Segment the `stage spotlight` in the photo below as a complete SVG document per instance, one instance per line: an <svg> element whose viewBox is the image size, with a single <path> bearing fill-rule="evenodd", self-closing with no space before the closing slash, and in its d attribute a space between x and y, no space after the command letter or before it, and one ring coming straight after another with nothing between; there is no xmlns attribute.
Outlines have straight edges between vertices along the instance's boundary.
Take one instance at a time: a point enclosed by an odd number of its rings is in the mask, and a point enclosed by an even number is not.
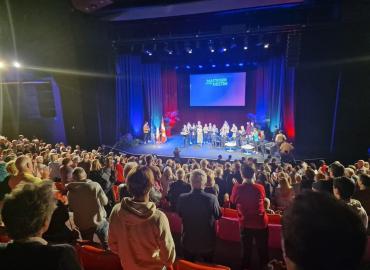
<svg viewBox="0 0 370 270"><path fill-rule="evenodd" d="M214 64L212 64L212 68L215 68L217 66Z"/></svg>
<svg viewBox="0 0 370 270"><path fill-rule="evenodd" d="M186 65L186 69L190 69L190 66L188 65Z"/></svg>
<svg viewBox="0 0 370 270"><path fill-rule="evenodd" d="M221 50L222 52L226 52L227 50L227 48L226 47L222 47Z"/></svg>
<svg viewBox="0 0 370 270"><path fill-rule="evenodd" d="M152 56L152 52L149 50L147 50L145 51L148 56Z"/></svg>
<svg viewBox="0 0 370 270"><path fill-rule="evenodd" d="M265 43L264 46L265 49L268 49L270 45L269 43Z"/></svg>
<svg viewBox="0 0 370 270"><path fill-rule="evenodd" d="M0 61L0 69L5 69L6 65L5 62Z"/></svg>
<svg viewBox="0 0 370 270"><path fill-rule="evenodd" d="M243 48L244 50L248 50L248 46L244 46Z"/></svg>
<svg viewBox="0 0 370 270"><path fill-rule="evenodd" d="M248 50L248 38L247 36L244 40L244 45L243 49L246 50Z"/></svg>
<svg viewBox="0 0 370 270"><path fill-rule="evenodd" d="M198 65L198 68L201 69L204 67L202 65Z"/></svg>
<svg viewBox="0 0 370 270"><path fill-rule="evenodd" d="M243 64L242 62L238 64L240 67L244 66L244 62Z"/></svg>
<svg viewBox="0 0 370 270"><path fill-rule="evenodd" d="M21 68L21 64L19 62L15 61L13 63L13 67L18 68L16 69Z"/></svg>
<svg viewBox="0 0 370 270"><path fill-rule="evenodd" d="M192 54L192 52L193 52L191 48L188 47L185 49L188 54Z"/></svg>
<svg viewBox="0 0 370 270"><path fill-rule="evenodd" d="M214 44L212 40L209 40L208 44L210 45L208 47L210 51L212 53L216 52L215 51L215 49Z"/></svg>
<svg viewBox="0 0 370 270"><path fill-rule="evenodd" d="M230 67L230 64L226 63L228 64L225 64L226 67Z"/></svg>

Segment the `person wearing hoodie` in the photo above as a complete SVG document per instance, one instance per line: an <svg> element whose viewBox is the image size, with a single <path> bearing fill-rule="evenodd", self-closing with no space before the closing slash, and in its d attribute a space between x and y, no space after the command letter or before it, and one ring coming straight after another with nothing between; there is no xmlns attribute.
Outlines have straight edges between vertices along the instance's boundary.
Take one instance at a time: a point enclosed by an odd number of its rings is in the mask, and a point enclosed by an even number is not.
<svg viewBox="0 0 370 270"><path fill-rule="evenodd" d="M367 229L368 225L368 217L366 212L359 201L351 198L354 194L355 188L355 184L353 180L347 177L343 176L344 177L339 177L334 179L333 184L333 191L335 198L336 198L345 202L352 210L358 214L362 221L364 225L365 229Z"/></svg>
<svg viewBox="0 0 370 270"><path fill-rule="evenodd" d="M121 264L123 269L136 270L159 270L166 269L173 264L176 256L174 242L171 233L168 220L165 214L156 208L155 204L149 200L149 194L154 184L154 176L150 166L137 166L129 171L127 178L127 186L132 198L126 196L120 203L115 205L111 213L109 220L109 229L108 240L109 248L120 257Z"/></svg>
<svg viewBox="0 0 370 270"><path fill-rule="evenodd" d="M106 213L104 206L108 204L108 199L100 185L87 178L86 172L80 167L76 167L72 173L73 182L69 183L66 188L68 192L67 195L69 204L69 208L73 213L74 222L79 229L84 240L93 240L94 233L96 234L104 248L108 247L107 239L108 237L108 223L106 219Z"/></svg>

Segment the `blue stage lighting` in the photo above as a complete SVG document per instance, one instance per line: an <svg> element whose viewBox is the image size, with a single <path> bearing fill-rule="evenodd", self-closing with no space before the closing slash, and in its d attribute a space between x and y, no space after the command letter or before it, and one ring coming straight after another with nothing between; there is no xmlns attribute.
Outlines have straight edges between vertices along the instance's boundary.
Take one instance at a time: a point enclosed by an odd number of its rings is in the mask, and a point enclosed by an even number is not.
<svg viewBox="0 0 370 270"><path fill-rule="evenodd" d="M240 67L244 66L244 62L243 64L242 62L238 64Z"/></svg>
<svg viewBox="0 0 370 270"><path fill-rule="evenodd" d="M179 66L175 66L176 71L178 68L179 70Z"/></svg>
<svg viewBox="0 0 370 270"><path fill-rule="evenodd" d="M215 68L217 66L214 64L212 64L212 68Z"/></svg>
<svg viewBox="0 0 370 270"><path fill-rule="evenodd" d="M248 46L244 46L243 48L244 50L248 50Z"/></svg>
<svg viewBox="0 0 370 270"><path fill-rule="evenodd" d="M202 65L198 65L198 68L201 69L204 67Z"/></svg>
<svg viewBox="0 0 370 270"><path fill-rule="evenodd" d="M225 48L224 46L222 49L222 52L226 52L227 50L226 46Z"/></svg>
<svg viewBox="0 0 370 270"><path fill-rule="evenodd" d="M226 63L228 64L225 64L226 67L230 67L230 64Z"/></svg>
<svg viewBox="0 0 370 270"><path fill-rule="evenodd" d="M265 43L264 46L265 49L268 49L270 45L269 43Z"/></svg>
<svg viewBox="0 0 370 270"><path fill-rule="evenodd" d="M190 66L188 65L186 65L186 69L190 69Z"/></svg>

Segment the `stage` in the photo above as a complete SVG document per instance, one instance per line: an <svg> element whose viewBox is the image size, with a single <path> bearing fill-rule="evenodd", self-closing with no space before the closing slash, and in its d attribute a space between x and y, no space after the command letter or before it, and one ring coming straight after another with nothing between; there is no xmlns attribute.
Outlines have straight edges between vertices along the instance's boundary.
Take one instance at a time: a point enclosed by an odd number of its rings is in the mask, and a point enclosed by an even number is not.
<svg viewBox="0 0 370 270"><path fill-rule="evenodd" d="M173 152L176 146L180 149L180 158L192 158L201 159L203 158L213 160L217 159L218 155L222 155L222 159L226 160L230 154L232 156L231 160L240 159L243 157L249 158L250 157L257 159L257 163L262 163L267 156L263 157L262 153L242 153L240 149L231 151L227 151L225 147L214 147L210 144L204 144L203 146L197 145L190 145L184 148L183 137L180 135L175 135L167 139L167 143L161 144L152 144L154 143L145 144L141 143L137 145L127 146L115 146L114 149L123 153L135 155L152 154L163 157L173 157Z"/></svg>

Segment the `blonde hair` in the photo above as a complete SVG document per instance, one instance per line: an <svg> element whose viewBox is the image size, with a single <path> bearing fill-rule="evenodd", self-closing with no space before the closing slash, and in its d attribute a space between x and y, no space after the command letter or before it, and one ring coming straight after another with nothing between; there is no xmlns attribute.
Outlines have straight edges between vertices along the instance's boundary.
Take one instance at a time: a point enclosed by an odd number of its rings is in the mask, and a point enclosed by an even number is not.
<svg viewBox="0 0 370 270"><path fill-rule="evenodd" d="M91 171L98 171L102 169L102 166L99 160L97 159L96 159L92 161L91 166Z"/></svg>

